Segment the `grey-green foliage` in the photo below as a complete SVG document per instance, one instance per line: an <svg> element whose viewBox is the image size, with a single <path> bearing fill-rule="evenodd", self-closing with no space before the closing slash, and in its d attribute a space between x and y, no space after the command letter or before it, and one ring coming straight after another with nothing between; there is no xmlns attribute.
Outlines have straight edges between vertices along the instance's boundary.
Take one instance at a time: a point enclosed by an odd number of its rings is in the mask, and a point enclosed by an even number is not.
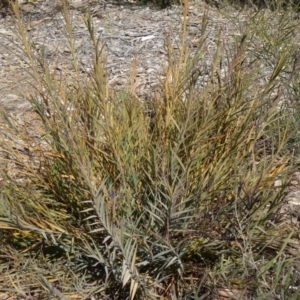
<svg viewBox="0 0 300 300"><path fill-rule="evenodd" d="M203 64L208 19L205 13L197 52L191 56L183 42L179 52L175 52L169 40L166 41L168 59L160 95L147 102L141 102L128 92L111 90L106 76L103 48L99 46L89 15L84 18L94 46L95 56L93 73L84 81L78 72L73 73L72 86L69 78L61 75L58 79L36 54L26 39L26 28L20 28L37 87L29 97L37 117L35 136L31 136L25 127L6 115L6 128L11 135L28 143L28 154L21 153L10 140L4 140L0 147L16 164L16 174L11 171L12 165L5 160L6 166L0 173L4 179L2 192L0 224L3 246L1 260L2 269L9 273L0 280L2 285L20 295L28 295L28 287L38 288L55 297L89 297L93 295L118 299L134 298L139 299L200 299L204 297L219 297L221 292L227 289L235 291L239 296L276 298L279 293L284 298L297 296L297 291L288 287L297 286L299 275L290 271L297 266L297 257L290 257L298 238L290 224L280 212L292 169L289 151L283 151L291 132L287 118L287 111L279 110L269 101L274 97L273 92L287 82L279 80L289 62L285 52L271 58L270 75L258 84L264 68L261 63L266 57L266 52L250 51L255 35L245 34L228 53L220 41L209 67L208 80L204 81L203 74L207 66ZM75 70L80 70L72 40L73 31L65 5L66 29ZM257 141L266 136L271 136L271 151L264 148L257 150ZM37 131L44 143L37 147L32 147ZM282 186L275 190L274 182L281 179ZM228 67L225 73L220 69L226 62Z"/></svg>

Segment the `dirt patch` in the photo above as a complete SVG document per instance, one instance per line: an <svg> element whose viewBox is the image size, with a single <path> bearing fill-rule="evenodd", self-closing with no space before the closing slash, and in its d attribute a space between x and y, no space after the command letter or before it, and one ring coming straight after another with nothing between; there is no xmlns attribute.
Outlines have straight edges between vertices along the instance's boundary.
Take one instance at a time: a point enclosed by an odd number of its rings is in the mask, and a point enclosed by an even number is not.
<svg viewBox="0 0 300 300"><path fill-rule="evenodd" d="M83 17L85 12L90 11L94 25L94 31L99 38L100 45L104 47L107 58L107 73L109 77L109 82L112 87L122 87L130 84L132 70L135 65L134 88L138 96L151 94L159 83L159 78L164 75L163 69L167 54L166 39L168 35L175 50L179 47L182 25L182 7L176 7L160 10L128 3L119 4L95 1L80 1L70 1L70 10L73 28L72 32L75 43L76 54L80 61L82 73L88 73L92 67L92 59L95 55ZM37 1L35 5L29 4L21 5L28 34L33 44L51 66L61 72L72 72L71 57L68 45L61 8L57 1ZM31 77L28 73L29 69L27 62L21 50L21 44L17 37L16 27L12 16L8 15L0 19L0 62L0 104L8 108L22 109L26 107L19 95L30 90ZM187 45L195 52L200 34L203 15L207 12L208 22L206 48L204 57L205 61L210 62L216 46L216 35L222 30L223 39L228 43L229 40L234 41L235 36L241 34L236 31L236 24L230 22L214 9L208 8L204 1L190 4L189 12Z"/></svg>

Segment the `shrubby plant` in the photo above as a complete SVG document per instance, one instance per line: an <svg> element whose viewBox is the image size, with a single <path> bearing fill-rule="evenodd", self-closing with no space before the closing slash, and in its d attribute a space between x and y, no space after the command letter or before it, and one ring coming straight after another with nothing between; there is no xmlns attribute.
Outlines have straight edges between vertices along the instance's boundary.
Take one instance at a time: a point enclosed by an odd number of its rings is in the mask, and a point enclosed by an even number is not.
<svg viewBox="0 0 300 300"><path fill-rule="evenodd" d="M18 11L18 7L14 5L19 31L35 83L35 88L29 98L32 104L35 132L31 132L20 122L3 112L2 121L10 135L24 142L28 151L21 152L11 140L2 140L1 145L3 169L0 174L3 178L0 207L1 249L1 286L3 291L37 299L55 298L62 299L109 299L206 299L226 296L235 299L254 299L297 298L299 277L296 271L298 262L294 247L299 242L296 233L282 209L284 198L295 160L287 144L294 135L287 118L288 110L278 108L274 91L285 88L288 83L278 80L291 61L285 51L274 57L271 72L260 84L256 84L264 69L257 51L250 50L255 37L246 35L238 40L233 50L224 58L225 50L220 42L209 67L208 80L204 81L203 71L204 67L203 55L206 34L207 16L203 16L200 40L197 53L191 56L184 43L185 29L182 34L182 44L178 53L173 50L171 43L167 39L168 59L160 93L144 103L125 90L115 91L109 87L105 70L104 50L98 42L89 15L85 19L94 49L94 64L90 78L82 79L72 40L72 29L65 4L64 12L74 70L72 81L62 75L58 78L32 48ZM279 180L281 186L274 188L274 182ZM291 81L299 74L294 71Z"/></svg>

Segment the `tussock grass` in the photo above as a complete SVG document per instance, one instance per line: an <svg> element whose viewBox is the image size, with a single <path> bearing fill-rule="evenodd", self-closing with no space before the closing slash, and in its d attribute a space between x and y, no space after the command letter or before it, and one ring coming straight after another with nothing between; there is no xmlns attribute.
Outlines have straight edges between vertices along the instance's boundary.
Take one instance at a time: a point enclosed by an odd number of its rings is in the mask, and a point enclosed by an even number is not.
<svg viewBox="0 0 300 300"><path fill-rule="evenodd" d="M203 17L202 34L196 54L191 56L183 41L179 53L174 53L171 44L167 40L168 56L160 94L145 102L141 102L129 92L111 90L107 81L104 50L98 42L89 15L84 16L94 47L94 67L90 78L82 79L73 45L72 28L66 4L64 13L74 71L71 85L70 78L56 75L31 47L17 7L14 5L19 31L35 83L35 88L29 98L33 108L34 132L4 112L2 122L6 122L6 132L16 139L3 139L1 143L2 187L0 207L1 249L1 291L35 299L127 299L214 299L226 296L235 299L256 299L297 298L299 277L296 270L298 259L295 255L298 239L296 233L281 210L295 159L287 145L295 135L288 117L290 110L278 107L290 82L297 82L298 72L293 68L288 81L281 80L282 74L292 67L289 53L284 51L273 57L270 75L264 75L265 66L261 62L268 61L267 52L251 48L257 36L246 35L238 40L230 52L220 42L209 68L208 81L203 78L203 56L205 45L207 17ZM21 149L16 146L15 140L21 140L25 146ZM274 181L281 179L281 186L274 188Z"/></svg>

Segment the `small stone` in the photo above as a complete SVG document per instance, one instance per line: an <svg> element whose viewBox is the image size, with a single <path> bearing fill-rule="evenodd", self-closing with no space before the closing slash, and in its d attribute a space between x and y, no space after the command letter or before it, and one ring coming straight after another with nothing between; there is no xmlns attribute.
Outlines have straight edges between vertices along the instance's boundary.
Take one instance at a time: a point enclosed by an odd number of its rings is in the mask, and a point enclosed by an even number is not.
<svg viewBox="0 0 300 300"><path fill-rule="evenodd" d="M299 183L300 179L300 172L295 172L293 175L293 179L297 180Z"/></svg>
<svg viewBox="0 0 300 300"><path fill-rule="evenodd" d="M21 10L26 13L29 13L33 11L35 7L36 6L32 3L27 2L29 3L24 2L26 3L21 6Z"/></svg>
<svg viewBox="0 0 300 300"><path fill-rule="evenodd" d="M276 180L274 183L274 187L281 187L282 185L282 180L278 179L280 180Z"/></svg>

